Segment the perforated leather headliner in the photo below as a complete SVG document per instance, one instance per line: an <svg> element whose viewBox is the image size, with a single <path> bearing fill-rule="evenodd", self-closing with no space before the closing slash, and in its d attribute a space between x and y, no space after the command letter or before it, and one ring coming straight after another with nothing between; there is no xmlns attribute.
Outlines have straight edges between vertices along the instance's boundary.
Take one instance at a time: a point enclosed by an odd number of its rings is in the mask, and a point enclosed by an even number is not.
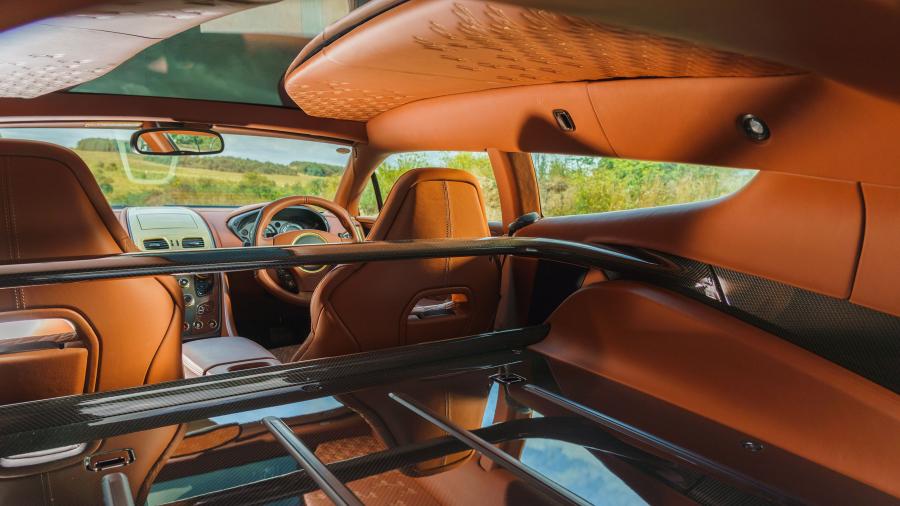
<svg viewBox="0 0 900 506"><path fill-rule="evenodd" d="M288 95L309 115L365 121L384 111L424 98L504 87L557 82L643 77L755 76L785 74L793 72L782 66L735 54L707 49L689 42L646 34L540 10L470 1L436 0L412 0L385 13L355 29L290 71L284 81Z"/></svg>

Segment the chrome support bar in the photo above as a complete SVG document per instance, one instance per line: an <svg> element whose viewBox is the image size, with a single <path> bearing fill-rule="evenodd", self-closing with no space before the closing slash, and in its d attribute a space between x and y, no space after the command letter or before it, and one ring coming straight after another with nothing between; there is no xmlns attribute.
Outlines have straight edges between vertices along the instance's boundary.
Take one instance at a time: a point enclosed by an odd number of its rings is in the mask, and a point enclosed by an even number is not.
<svg viewBox="0 0 900 506"><path fill-rule="evenodd" d="M424 419L443 430L472 449L486 456L491 460L551 499L562 504L573 504L581 506L589 506L589 503L539 474L477 435L461 427L432 411L406 395L397 393L390 393L389 397Z"/></svg>
<svg viewBox="0 0 900 506"><path fill-rule="evenodd" d="M331 472L326 466L293 432L280 418L270 416L262 419L262 421L275 438L299 464L335 505L340 506L363 506L363 504L354 493Z"/></svg>

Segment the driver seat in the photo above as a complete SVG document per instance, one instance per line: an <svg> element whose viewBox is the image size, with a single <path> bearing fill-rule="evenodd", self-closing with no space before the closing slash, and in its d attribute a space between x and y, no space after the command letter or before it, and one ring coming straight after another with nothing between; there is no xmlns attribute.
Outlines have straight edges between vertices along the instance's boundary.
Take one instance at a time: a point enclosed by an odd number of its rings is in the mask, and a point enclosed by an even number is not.
<svg viewBox="0 0 900 506"><path fill-rule="evenodd" d="M342 355L470 335L491 330L499 298L499 265L493 257L464 257L385 261L338 266L326 275L314 291L311 302L311 333L294 356L293 361ZM481 238L490 236L480 184L474 176L462 170L439 168L419 168L404 173L396 182L367 239L373 241L455 238Z"/></svg>

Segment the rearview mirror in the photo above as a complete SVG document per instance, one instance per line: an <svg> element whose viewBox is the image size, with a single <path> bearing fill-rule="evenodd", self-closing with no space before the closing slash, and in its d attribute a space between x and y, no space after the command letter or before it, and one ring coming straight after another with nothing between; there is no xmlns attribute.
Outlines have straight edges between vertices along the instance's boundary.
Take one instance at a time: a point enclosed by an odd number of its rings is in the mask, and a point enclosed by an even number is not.
<svg viewBox="0 0 900 506"><path fill-rule="evenodd" d="M151 128L137 131L131 136L131 146L138 153L146 155L167 156L204 155L221 153L224 148L224 142L221 135L211 130L176 128Z"/></svg>

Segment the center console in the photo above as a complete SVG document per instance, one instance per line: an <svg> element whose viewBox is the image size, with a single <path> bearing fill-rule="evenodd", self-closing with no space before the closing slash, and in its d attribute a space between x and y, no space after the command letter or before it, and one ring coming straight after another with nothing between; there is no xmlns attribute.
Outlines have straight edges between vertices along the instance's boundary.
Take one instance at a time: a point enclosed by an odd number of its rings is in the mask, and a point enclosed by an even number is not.
<svg viewBox="0 0 900 506"><path fill-rule="evenodd" d="M125 210L126 224L130 235L135 244L143 251L165 251L198 250L215 248L214 237L202 217L191 209L180 207L132 207ZM182 291L184 302L184 321L181 336L186 339L220 336L223 323L223 278L221 274L181 274L175 276Z"/></svg>
<svg viewBox="0 0 900 506"><path fill-rule="evenodd" d="M184 374L187 378L226 373L251 368L281 364L267 349L244 337L223 335L222 328L227 317L224 306L225 294L224 278L222 274L204 274L187 273L175 275L184 300L184 320L182 332L182 353ZM184 207L135 207L125 209L126 226L133 241L143 251L173 251L216 248L211 231L201 216L192 210Z"/></svg>

